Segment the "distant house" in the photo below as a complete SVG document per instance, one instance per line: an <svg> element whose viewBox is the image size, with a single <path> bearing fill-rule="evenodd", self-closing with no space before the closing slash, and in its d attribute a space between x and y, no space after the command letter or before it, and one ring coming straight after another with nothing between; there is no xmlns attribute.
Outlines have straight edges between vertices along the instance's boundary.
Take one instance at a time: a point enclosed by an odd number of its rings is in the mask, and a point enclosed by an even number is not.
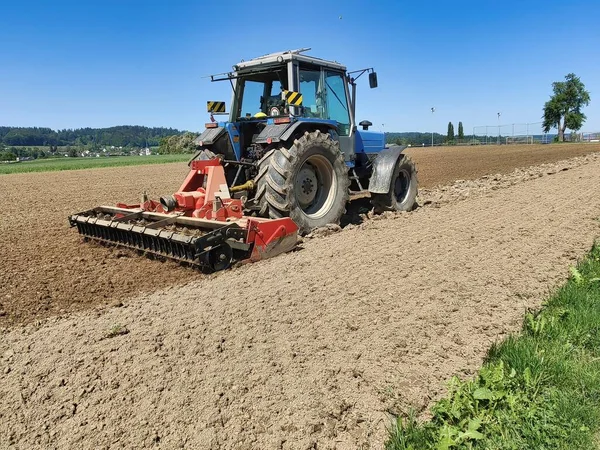
<svg viewBox="0 0 600 450"><path fill-rule="evenodd" d="M146 147L147 148L140 149L139 155L142 156L149 156L151 155L151 151L150 148Z"/></svg>

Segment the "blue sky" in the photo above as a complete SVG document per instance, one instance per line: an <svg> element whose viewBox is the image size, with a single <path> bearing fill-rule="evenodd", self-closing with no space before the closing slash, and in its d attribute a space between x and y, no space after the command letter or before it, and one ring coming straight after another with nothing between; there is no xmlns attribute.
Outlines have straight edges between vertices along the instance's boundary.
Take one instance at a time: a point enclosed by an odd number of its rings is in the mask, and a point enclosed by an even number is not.
<svg viewBox="0 0 600 450"><path fill-rule="evenodd" d="M563 2L554 0L500 1L301 1L297 2L109 0L83 1L3 1L0 10L0 125L61 128L98 127L127 124L170 127L199 131L207 120L206 100L231 100L229 83L212 83L204 76L227 71L238 61L281 50L312 46L312 55L343 62L350 70L373 66L378 73L379 88L370 91L366 77L360 80L357 108L357 120L368 119L383 131L435 131L445 133L449 121L462 121L467 134L477 125L498 125L497 112L501 112L500 124L539 122L543 105L551 93L551 84L572 71L581 77L592 97L583 131L600 131L600 2L596 0Z"/></svg>

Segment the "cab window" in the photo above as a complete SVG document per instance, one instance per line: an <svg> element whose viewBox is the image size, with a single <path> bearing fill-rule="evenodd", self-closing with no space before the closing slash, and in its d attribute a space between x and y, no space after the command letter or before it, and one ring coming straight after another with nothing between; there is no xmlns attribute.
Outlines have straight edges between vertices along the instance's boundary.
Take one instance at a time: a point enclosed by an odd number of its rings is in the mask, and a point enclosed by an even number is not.
<svg viewBox="0 0 600 450"><path fill-rule="evenodd" d="M317 70L312 70L300 69L300 91L303 97L304 117L326 119L325 107L321 93L321 71Z"/></svg>
<svg viewBox="0 0 600 450"><path fill-rule="evenodd" d="M348 106L345 83L342 74L335 72L305 69L300 69L300 91L303 96L303 105L304 117L331 120L335 120L338 125L340 135L347 136L350 134L350 115L348 110Z"/></svg>
<svg viewBox="0 0 600 450"><path fill-rule="evenodd" d="M246 80L244 84L243 98L241 106L241 117L250 117L261 111L261 101L265 88L265 83L263 82L252 81Z"/></svg>
<svg viewBox="0 0 600 450"><path fill-rule="evenodd" d="M338 121L339 134L343 136L348 136L350 129L350 117L348 109L348 104L344 80L341 74L334 72L325 71L325 82L327 93L326 97L327 119Z"/></svg>
<svg viewBox="0 0 600 450"><path fill-rule="evenodd" d="M235 119L240 118L250 118L261 112L270 116L277 116L285 113L285 102L282 97L282 91L286 89L287 81L287 70L276 70L263 73L241 76L238 80L237 96L239 96L237 102L237 109Z"/></svg>

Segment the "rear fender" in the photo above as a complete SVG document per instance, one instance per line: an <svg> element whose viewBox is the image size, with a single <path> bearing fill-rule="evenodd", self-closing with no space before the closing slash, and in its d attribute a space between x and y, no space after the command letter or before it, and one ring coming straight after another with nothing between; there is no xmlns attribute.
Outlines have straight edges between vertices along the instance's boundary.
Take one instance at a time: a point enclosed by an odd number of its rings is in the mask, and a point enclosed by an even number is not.
<svg viewBox="0 0 600 450"><path fill-rule="evenodd" d="M207 149L216 154L220 154L224 155L226 159L235 159L239 160L240 155L239 144L239 135L232 124L227 123L214 128L208 128L199 136L194 141L194 143L199 150ZM238 137L236 141L235 137L236 133Z"/></svg>
<svg viewBox="0 0 600 450"><path fill-rule="evenodd" d="M337 125L335 121L327 121L311 119L300 119L290 124L270 124L269 122L257 137L255 142L259 144L268 144L280 142L285 142L300 131L312 131L316 129L320 129L325 132L326 131L333 130L337 131Z"/></svg>
<svg viewBox="0 0 600 450"><path fill-rule="evenodd" d="M329 121L305 119L306 120L299 120L290 125L280 137L280 141L284 142L288 140L298 132L303 130L308 131L313 131L319 129L323 131L327 131L332 130L337 132L337 123L334 121Z"/></svg>
<svg viewBox="0 0 600 450"><path fill-rule="evenodd" d="M379 152L373 163L373 169L369 184L368 190L372 193L381 194L387 194L390 189L392 179L397 162L402 157L402 153L406 148L406 146L393 145Z"/></svg>

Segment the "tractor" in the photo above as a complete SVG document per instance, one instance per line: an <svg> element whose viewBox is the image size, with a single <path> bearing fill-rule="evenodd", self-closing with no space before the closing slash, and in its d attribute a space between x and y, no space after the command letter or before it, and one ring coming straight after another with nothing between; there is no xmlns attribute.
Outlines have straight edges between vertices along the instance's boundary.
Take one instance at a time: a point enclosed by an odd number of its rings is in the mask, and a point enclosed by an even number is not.
<svg viewBox="0 0 600 450"><path fill-rule="evenodd" d="M357 79L367 72L371 89L377 87L377 75L372 68L348 73L342 64L305 55L307 48L267 55L233 65L233 72L210 76L212 81L230 81L233 93L228 121L216 121L214 115L225 114L225 102L209 101L206 106L212 117L204 132L195 141L200 149L223 155L227 181L231 190L243 193L246 214L272 218L291 217L303 234L323 225L339 223L349 199L370 196L375 211L407 211L414 208L417 194L417 181L415 165L408 156L402 153L404 146L386 146L384 133L369 131L372 123L364 119L357 125L355 117Z"/></svg>
<svg viewBox="0 0 600 450"><path fill-rule="evenodd" d="M386 146L384 133L369 131L372 122L362 120L357 126L355 116L357 79L367 72L370 88L377 88L377 76L372 68L349 72L341 64L306 55L307 48L267 55L233 65L233 71L211 76L211 81L227 81L231 83L233 95L229 114L224 101L207 101L210 121L195 142L198 150L189 163L190 172L176 193L151 200L144 194L140 203L98 207L69 216L69 222L87 239L131 248L150 254L177 260L210 272L229 268L234 262L255 261L289 251L296 247L298 235L329 224L338 224L350 199L369 197L376 212L389 211L409 211L415 207L417 191L416 167L400 146ZM216 120L222 115L227 115L229 120Z"/></svg>

